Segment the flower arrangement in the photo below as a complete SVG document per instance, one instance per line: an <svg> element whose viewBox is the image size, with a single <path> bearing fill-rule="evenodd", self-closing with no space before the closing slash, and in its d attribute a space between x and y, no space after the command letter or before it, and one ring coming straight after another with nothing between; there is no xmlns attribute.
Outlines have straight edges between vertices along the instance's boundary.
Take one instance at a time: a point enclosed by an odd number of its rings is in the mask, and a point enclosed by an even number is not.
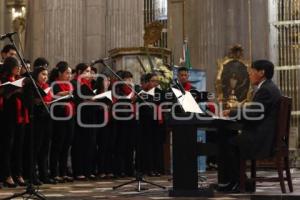
<svg viewBox="0 0 300 200"><path fill-rule="evenodd" d="M154 64L153 62L154 68L154 72L157 73L158 77L159 77L160 85L161 89L166 90L169 88L171 83L173 79L173 74L172 70L171 70L164 64L162 59L158 58L154 58ZM151 68L150 65L146 65L146 69L147 73L151 72Z"/></svg>

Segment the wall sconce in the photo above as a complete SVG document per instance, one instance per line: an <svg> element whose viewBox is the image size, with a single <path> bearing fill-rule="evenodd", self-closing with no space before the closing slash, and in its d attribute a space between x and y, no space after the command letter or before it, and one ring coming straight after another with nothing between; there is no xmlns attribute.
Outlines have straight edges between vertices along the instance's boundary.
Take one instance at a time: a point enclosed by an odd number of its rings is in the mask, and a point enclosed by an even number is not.
<svg viewBox="0 0 300 200"><path fill-rule="evenodd" d="M21 33L25 30L26 8L26 4L25 0L6 0L6 4L7 8L11 11L11 19L12 27L13 31L17 31L17 32Z"/></svg>
<svg viewBox="0 0 300 200"><path fill-rule="evenodd" d="M14 20L19 17L25 18L26 14L26 10L25 6L23 6L19 9L14 7L12 9L12 20Z"/></svg>
<svg viewBox="0 0 300 200"><path fill-rule="evenodd" d="M6 0L6 6L9 11L10 9L11 16L11 20L13 31L16 31L20 33L24 31L25 29L26 8L26 1L24 0Z"/></svg>

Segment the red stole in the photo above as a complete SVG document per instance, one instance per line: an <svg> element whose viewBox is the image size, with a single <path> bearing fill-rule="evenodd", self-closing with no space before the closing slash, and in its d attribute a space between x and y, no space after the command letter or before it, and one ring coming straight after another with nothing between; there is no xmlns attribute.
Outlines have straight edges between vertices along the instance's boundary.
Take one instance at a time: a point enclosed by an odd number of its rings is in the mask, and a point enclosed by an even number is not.
<svg viewBox="0 0 300 200"><path fill-rule="evenodd" d="M208 102L207 104L207 108L210 112L215 113L216 110L215 105L213 102Z"/></svg>
<svg viewBox="0 0 300 200"><path fill-rule="evenodd" d="M81 85L87 85L91 91L92 89L93 91L91 81L85 78L79 78L79 76L78 75L73 78Z"/></svg>
<svg viewBox="0 0 300 200"><path fill-rule="evenodd" d="M43 100L47 103L51 102L52 100L52 95L50 90L46 95L46 96L43 97ZM37 84L44 90L46 89L49 88L49 85L46 83L42 83L44 84Z"/></svg>
<svg viewBox="0 0 300 200"><path fill-rule="evenodd" d="M186 91L190 91L192 87L193 86L189 83L191 82L185 82L187 83L183 84L183 86L185 90Z"/></svg>
<svg viewBox="0 0 300 200"><path fill-rule="evenodd" d="M29 122L29 112L27 108L25 108L20 97L16 97L16 114L17 124L28 124ZM9 76L8 79L8 81L12 82L17 80L12 76Z"/></svg>
<svg viewBox="0 0 300 200"><path fill-rule="evenodd" d="M65 106L65 112L66 116L74 116L75 114L75 104L73 102L69 101L66 103L69 105ZM71 83L67 84L66 83L62 83L58 82L57 84L59 87L61 91L69 91L69 92L73 91L73 87L72 87Z"/></svg>
<svg viewBox="0 0 300 200"><path fill-rule="evenodd" d="M133 92L133 90L130 86L126 85L123 85L122 87L122 91L125 96L127 96Z"/></svg>

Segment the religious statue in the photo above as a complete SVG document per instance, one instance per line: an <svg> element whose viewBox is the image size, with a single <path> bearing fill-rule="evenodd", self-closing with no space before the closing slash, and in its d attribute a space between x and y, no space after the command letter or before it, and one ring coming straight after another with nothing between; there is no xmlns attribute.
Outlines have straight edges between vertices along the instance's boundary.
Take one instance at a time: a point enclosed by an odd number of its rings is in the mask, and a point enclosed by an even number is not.
<svg viewBox="0 0 300 200"><path fill-rule="evenodd" d="M218 61L218 70L216 84L217 97L219 101L224 103L226 108L232 108L237 107L239 103L246 101L250 95L249 90L250 86L250 82L248 74L248 70L247 63L243 59L243 48L239 45L235 45L230 48L229 54L221 60Z"/></svg>
<svg viewBox="0 0 300 200"><path fill-rule="evenodd" d="M149 24L145 27L144 42L144 46L146 47L152 45L156 42L161 38L161 33L164 25L157 21L155 21Z"/></svg>

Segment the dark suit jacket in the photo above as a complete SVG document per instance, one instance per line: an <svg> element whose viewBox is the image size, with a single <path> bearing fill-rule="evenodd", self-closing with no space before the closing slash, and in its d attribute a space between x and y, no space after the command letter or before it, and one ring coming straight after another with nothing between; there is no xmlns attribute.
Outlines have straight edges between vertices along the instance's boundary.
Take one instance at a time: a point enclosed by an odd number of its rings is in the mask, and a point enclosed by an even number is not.
<svg viewBox="0 0 300 200"><path fill-rule="evenodd" d="M250 120L245 121L243 129L241 134L236 137L236 141L240 151L241 158L248 159L256 159L267 158L273 153L273 149L276 132L276 128L277 120L279 100L281 93L277 86L270 80L266 80L256 92L253 98L253 102L260 103L264 106L264 115L263 119L259 120ZM250 113L251 117L260 116L263 113ZM256 107L250 104L250 108L254 108Z"/></svg>

